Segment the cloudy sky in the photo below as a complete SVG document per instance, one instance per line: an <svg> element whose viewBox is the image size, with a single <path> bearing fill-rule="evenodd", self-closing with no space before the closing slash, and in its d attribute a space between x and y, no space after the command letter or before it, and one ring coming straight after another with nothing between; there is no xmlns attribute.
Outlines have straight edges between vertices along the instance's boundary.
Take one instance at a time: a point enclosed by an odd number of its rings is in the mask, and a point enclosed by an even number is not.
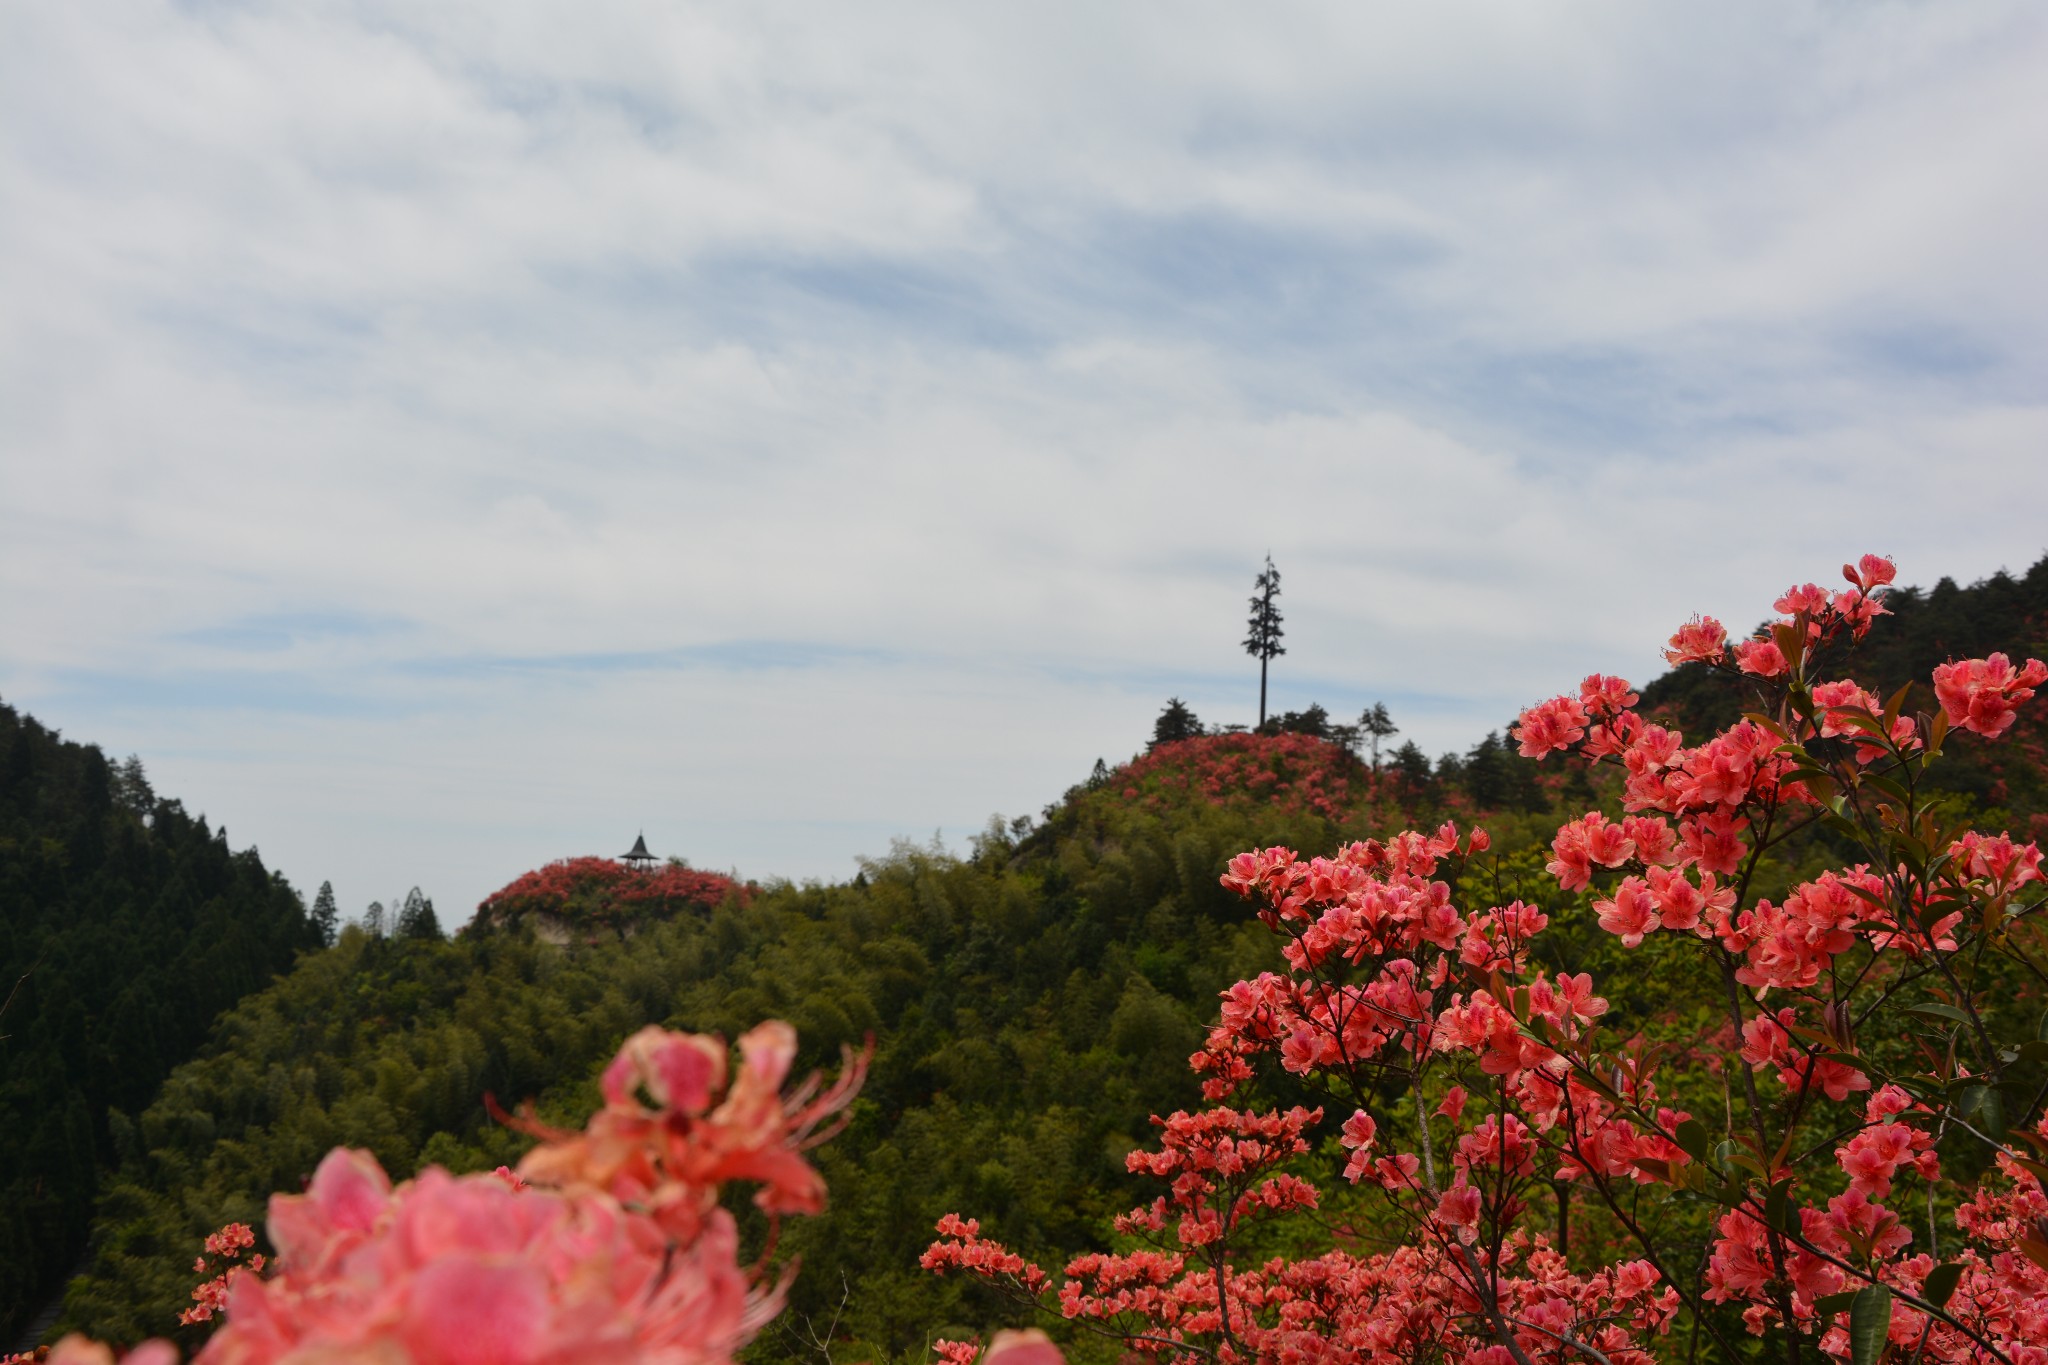
<svg viewBox="0 0 2048 1365"><path fill-rule="evenodd" d="M1251 579L1268 550L1283 571L1288 654L1276 663L1274 703L1352 713L1376 699L1431 753L1468 746L1527 702L1596 669L1651 676L1660 639L1694 610L1753 623L1779 588L1876 549L1915 583L2024 569L2048 547L2048 8L1992 3L896 4L0 0L0 700L124 755L307 890L332 878L346 912L420 884L452 920L528 866L631 842L756 877L842 877L899 836L961 843L993 813L1035 812L1103 757L1129 756L1170 693L1213 722L1253 719L1257 670L1239 649Z"/></svg>

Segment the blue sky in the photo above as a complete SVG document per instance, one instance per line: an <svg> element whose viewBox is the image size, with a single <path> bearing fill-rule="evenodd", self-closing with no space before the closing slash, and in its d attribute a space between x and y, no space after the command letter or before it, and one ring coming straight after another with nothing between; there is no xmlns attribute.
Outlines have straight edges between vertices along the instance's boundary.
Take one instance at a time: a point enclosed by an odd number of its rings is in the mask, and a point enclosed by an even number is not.
<svg viewBox="0 0 2048 1365"><path fill-rule="evenodd" d="M350 912L419 883L453 920L512 875L553 857L649 845L751 876L840 877L898 837L963 839L992 813L1035 812L1102 757L1131 754L1169 693L1213 720L1250 720L1257 674L1238 649L1251 578L1268 550L1283 569L1289 652L1274 670L1275 704L1351 711L1380 698L1430 752L1466 747L1525 703L1596 669L1648 677L1662 637L1694 610L1752 622L1778 589L1870 549L1896 555L1907 582L2025 568L2048 547L2048 290L2038 244L2048 238L2048 14L2029 4L1005 5L159 3L0 7L0 699L124 755L309 889L330 877Z"/></svg>

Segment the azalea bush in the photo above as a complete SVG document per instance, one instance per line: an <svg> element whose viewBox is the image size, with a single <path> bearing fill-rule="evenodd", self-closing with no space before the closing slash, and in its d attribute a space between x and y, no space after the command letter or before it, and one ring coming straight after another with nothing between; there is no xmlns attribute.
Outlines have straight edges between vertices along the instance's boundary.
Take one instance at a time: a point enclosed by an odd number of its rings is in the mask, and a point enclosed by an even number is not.
<svg viewBox="0 0 2048 1365"><path fill-rule="evenodd" d="M1585 763L1599 804L1556 830L1546 870L1554 896L1520 892L1481 831L1410 832L1307 859L1282 846L1237 856L1223 879L1281 939L1286 966L1225 991L1220 1019L1192 1060L1208 1105L1159 1120L1159 1144L1128 1159L1167 1191L1116 1221L1114 1251L1077 1257L1053 1274L952 1214L923 1260L931 1271L975 1275L1025 1304L1101 1333L1131 1355L1180 1361L1591 1362L1620 1365L1695 1358L2048 1364L2047 1020L2036 1020L2048 969L2040 848L1962 824L1928 783L1946 748L2003 736L2048 671L1998 654L1942 664L1928 681L1880 698L1849 678L1843 662L1882 616L1893 565L1866 555L1837 590L1789 589L1763 631L1737 642L1712 618L1694 618L1671 637L1666 658L1739 681L1753 698L1741 721L1695 741L1641 713L1631 685L1604 675L1525 711L1514 734L1524 757ZM1703 1037L1658 1038L1650 1020L1620 1017L1590 973L1558 969L1557 897L1622 949L1679 971L1721 1017Z"/></svg>
<svg viewBox="0 0 2048 1365"><path fill-rule="evenodd" d="M1109 779L1120 796L1152 811L1181 806L1191 794L1214 806L1230 803L1317 814L1332 821L1347 818L1360 800L1373 795L1373 773L1344 747L1307 734L1282 733L1278 735L1224 734L1163 742L1114 771Z"/></svg>
<svg viewBox="0 0 2048 1365"><path fill-rule="evenodd" d="M671 863L643 871L603 857L579 857L557 861L523 875L486 898L478 907L476 925L502 929L529 918L546 917L580 930L616 929L682 910L712 911L731 898L745 904L751 890L727 876Z"/></svg>

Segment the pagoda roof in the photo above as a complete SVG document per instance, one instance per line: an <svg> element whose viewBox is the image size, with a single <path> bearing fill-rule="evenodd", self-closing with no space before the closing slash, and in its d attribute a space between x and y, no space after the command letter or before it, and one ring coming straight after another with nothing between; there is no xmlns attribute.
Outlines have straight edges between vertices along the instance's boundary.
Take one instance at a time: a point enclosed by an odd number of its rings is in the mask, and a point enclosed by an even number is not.
<svg viewBox="0 0 2048 1365"><path fill-rule="evenodd" d="M643 835L636 836L635 846L627 853L621 856L626 860L633 861L645 860L652 861L655 857L646 847Z"/></svg>

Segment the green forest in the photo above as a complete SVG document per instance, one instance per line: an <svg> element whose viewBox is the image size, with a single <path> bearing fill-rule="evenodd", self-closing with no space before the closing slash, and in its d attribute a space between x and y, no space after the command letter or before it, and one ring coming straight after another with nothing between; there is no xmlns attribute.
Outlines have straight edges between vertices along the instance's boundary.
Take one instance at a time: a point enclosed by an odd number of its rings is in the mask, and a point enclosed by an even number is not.
<svg viewBox="0 0 2048 1365"><path fill-rule="evenodd" d="M216 1034L214 1020L238 1001L263 988L324 940L295 891L251 849L231 852L226 832L152 792L139 760L111 763L96 747L70 742L5 705L0 707L0 1090L0 1319L12 1333L79 1264L104 1179L132 1143L134 1119L153 1102L168 1074Z"/></svg>
<svg viewBox="0 0 2048 1365"><path fill-rule="evenodd" d="M785 1225L776 1254L803 1260L789 1310L749 1351L753 1359L924 1360L932 1338L1003 1326L1011 1311L971 1282L918 1269L940 1214L972 1211L991 1236L1051 1258L1103 1245L1110 1217L1154 1192L1123 1164L1158 1115L1199 1102L1187 1060L1215 1016L1217 992L1278 962L1277 941L1217 879L1232 855L1276 843L1311 853L1449 819L1492 832L1500 886L1552 915L1547 951L1564 971L1592 971L1620 1013L1689 1028L1692 988L1660 951L1627 952L1541 870L1550 834L1594 794L1583 771L1523 760L1499 730L1432 762L1413 744L1362 755L1359 729L1332 726L1321 707L1281 716L1259 731L1209 732L1176 700L1144 753L1097 770L1033 818L994 819L963 855L902 842L842 884L736 884L695 874L670 898L629 900L595 867L532 874L455 936L342 929L332 942L280 875L147 786L139 763L118 764L0 707L0 991L14 990L0 1019L0 1313L13 1334L68 1276L61 1323L113 1342L169 1335L192 1347L201 1329L177 1327L201 1239L228 1221L259 1223L269 1192L297 1190L332 1146L368 1147L396 1178L433 1163L461 1173L512 1162L530 1141L494 1119L486 1097L573 1126L597 1104L596 1074L627 1034L647 1023L735 1036L767 1017L799 1029L805 1066L826 1067L871 1037L873 1068L846 1130L817 1154L833 1200L826 1215ZM1889 619L1842 666L1883 693L1927 678L1935 663L1991 650L2048 655L2048 557L2023 576L1894 592ZM1960 749L1940 774L1955 809L2020 838L2048 837L2048 728L2037 706L1997 748ZM1740 716L1746 700L1728 677L1688 664L1644 688L1643 709L1691 731Z"/></svg>

